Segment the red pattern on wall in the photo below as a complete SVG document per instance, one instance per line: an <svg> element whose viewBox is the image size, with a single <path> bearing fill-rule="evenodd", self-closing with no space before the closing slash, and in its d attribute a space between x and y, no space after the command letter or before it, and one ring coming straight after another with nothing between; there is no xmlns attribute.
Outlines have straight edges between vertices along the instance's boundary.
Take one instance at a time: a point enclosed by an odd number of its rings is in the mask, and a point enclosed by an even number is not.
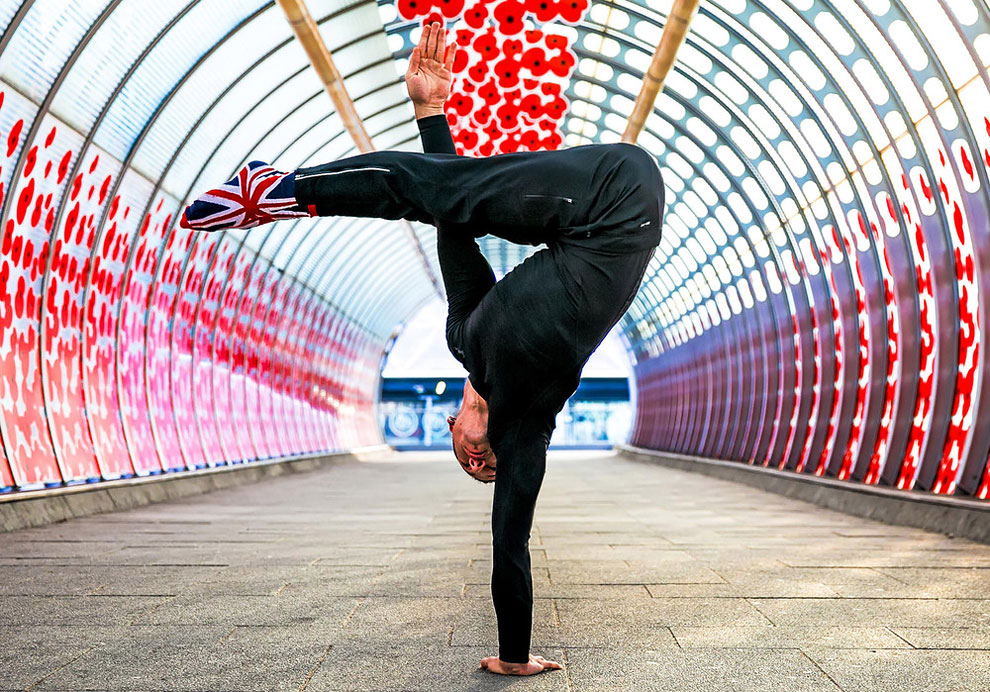
<svg viewBox="0 0 990 692"><path fill-rule="evenodd" d="M830 301L832 324L834 336L833 344L834 374L832 385L833 393L828 425L822 452L813 469L816 476L824 475L835 448L836 436L839 423L839 416L844 390L843 385L846 365L844 343L844 332L840 302L836 299L837 289L831 264L841 262L844 256L843 247L834 226L826 226L822 231L819 252L822 258L821 266L826 277L830 291Z"/></svg>
<svg viewBox="0 0 990 692"><path fill-rule="evenodd" d="M250 437L247 432L242 396L235 401L235 392L243 395L243 364L234 361L235 343L243 334L236 329L240 324L237 311L242 302L241 297L246 294L245 286L254 255L243 251L235 255L220 303L213 342L212 369L212 395L222 444L229 458L242 461L257 457Z"/></svg>
<svg viewBox="0 0 990 692"><path fill-rule="evenodd" d="M850 477L861 446L865 427L865 417L872 364L870 354L871 330L866 300L866 290L861 271L857 247L868 247L868 240L865 233L865 225L859 226L859 211L849 214L853 231L861 234L857 242L853 240L846 223L839 223L847 255L851 264L851 273L856 299L858 334L858 356L855 401L849 439L836 476L843 481Z"/></svg>
<svg viewBox="0 0 990 692"><path fill-rule="evenodd" d="M900 323L894 286L893 270L891 266L884 233L880 231L876 223L870 223L875 248L879 249L880 259L880 267L884 293L884 302L886 321L887 366L885 379L884 394L878 432L873 451L864 478L865 483L877 484L887 461L889 441L892 430L894 407L900 373ZM888 215L886 222L898 225L889 196L884 194L885 199L882 208ZM860 213L859 218L861 224L865 223Z"/></svg>
<svg viewBox="0 0 990 692"><path fill-rule="evenodd" d="M82 382L82 334L84 295L89 275L91 250L95 239L95 218L101 211L105 201L111 175L100 163L99 154L91 154L71 185L69 198L64 205L67 210L54 236L43 309L43 345L42 361L49 426L63 479L69 481L99 478L100 471L86 418ZM59 162L54 184L60 185L65 182L74 163L71 152L66 152ZM55 223L56 209L50 209L45 225L50 231ZM97 194L94 182L103 177Z"/></svg>
<svg viewBox="0 0 990 692"><path fill-rule="evenodd" d="M48 427L40 368L40 321L42 302L42 280L47 264L49 249L49 231L54 220L52 216L62 190L57 181L57 167L68 151L53 120L47 117L38 129L35 139L25 145L27 151L21 168L11 186L10 214L4 226L0 253L0 393L6 432L4 442L13 475L19 487L61 483L61 474L56 461ZM24 123L20 120L8 136L8 160L17 147Z"/></svg>
<svg viewBox="0 0 990 692"><path fill-rule="evenodd" d="M464 155L488 156L499 153L558 149L562 143L561 125L569 107L564 94L577 60L567 37L554 31L554 22L578 23L589 7L589 0L525 0L476 0L397 0L398 15L406 19L423 18L423 22L460 20L455 25L455 40L460 49L453 69L455 76L452 93L447 102L447 116L458 152Z"/></svg>
<svg viewBox="0 0 990 692"><path fill-rule="evenodd" d="M225 444L221 430L229 427L229 418L226 405L216 406L214 401L213 376L213 338L221 291L225 280L229 274L238 245L232 236L221 234L216 236L215 251L208 265L200 269L196 267L191 270L199 272L199 283L201 294L195 298L196 304L191 325L193 332L192 373L192 389L195 406L194 410L208 458L213 465L231 462L238 458L234 453L232 444Z"/></svg>
<svg viewBox="0 0 990 692"><path fill-rule="evenodd" d="M918 391L906 453L898 476L897 487L903 489L912 489L917 478L923 446L931 422L937 342L936 338L937 308L933 291L932 269L921 225L906 199L902 204L902 211L907 224L913 224L913 230L907 232L915 260L915 277L919 302L920 354ZM904 190L908 189L906 177L903 182Z"/></svg>
<svg viewBox="0 0 990 692"><path fill-rule="evenodd" d="M84 384L89 425L102 473L106 479L135 474L125 441L117 391L116 364L116 342L120 303L122 295L122 281L131 240L131 235L122 223L123 211L115 204L102 229L97 229L95 255L85 298L83 368Z"/></svg>
<svg viewBox="0 0 990 692"><path fill-rule="evenodd" d="M955 489L974 415L974 389L981 349L979 330L978 288L976 283L972 236L954 184L950 187L954 174L944 152L939 150L940 167L938 188L944 205L950 212L952 227L950 235L952 245L958 292L959 318L959 364L949 429L942 457L932 489L935 493L952 493Z"/></svg>
<svg viewBox="0 0 990 692"><path fill-rule="evenodd" d="M117 362L122 417L127 443L138 474L151 473L183 466L173 425L157 429L153 424L151 390L159 391L160 382L146 380L146 366L149 356L146 345L146 314L150 299L162 241L173 217L171 210L164 207L164 200L159 200L143 217L136 231L136 245L130 265L124 277L119 324L120 329ZM125 208L120 223L126 223L131 215L130 208ZM113 204L119 204L119 197Z"/></svg>
<svg viewBox="0 0 990 692"><path fill-rule="evenodd" d="M37 106L16 93L7 104L7 132L0 132L0 201L9 200L0 244L0 491L112 478L258 458L257 427L243 424L249 417L259 422L261 403L266 404L268 421L285 429L264 431L274 456L326 450L336 443L337 408L328 404L327 390L343 391L338 379L353 375L352 366L381 352L378 337L358 329L372 355L344 349L333 359L317 357L334 350L314 324L351 323L300 283L291 297L298 309L286 326L269 301L258 301L258 282L248 280L248 268L268 266L224 235L199 236L171 227L178 202L162 194L151 201L152 184L131 170L121 175L121 163L91 144L84 149L82 137L50 115L32 125ZM254 397L254 412L247 404L246 354L251 348L269 371L279 372L279 419L272 414L272 393ZM373 398L364 395L359 402L338 402L371 423L353 431L356 445L380 440L372 414ZM268 345L247 344L251 317L260 318L253 335L288 332L275 354ZM376 380L377 372L361 370L367 382L347 384L362 393ZM240 369L236 388L230 374L233 360ZM228 343L238 341L236 358Z"/></svg>

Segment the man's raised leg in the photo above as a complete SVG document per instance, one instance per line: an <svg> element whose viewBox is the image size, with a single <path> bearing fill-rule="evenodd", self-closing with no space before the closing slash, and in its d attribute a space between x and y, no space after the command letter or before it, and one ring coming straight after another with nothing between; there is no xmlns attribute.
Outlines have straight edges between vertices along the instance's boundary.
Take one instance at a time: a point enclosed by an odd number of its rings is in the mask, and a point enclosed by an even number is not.
<svg viewBox="0 0 990 692"><path fill-rule="evenodd" d="M446 223L459 229L480 228L516 243L537 244L553 241L565 229L590 226L616 206L609 198L623 193L608 186L616 169L649 155L633 146L616 144L580 147L561 151L508 154L485 159L392 151L364 154L289 173L281 173L264 164L253 162L226 184L201 196L183 213L182 226L199 230L252 227L262 223L304 215L363 217ZM641 176L645 185L656 184L646 176Z"/></svg>

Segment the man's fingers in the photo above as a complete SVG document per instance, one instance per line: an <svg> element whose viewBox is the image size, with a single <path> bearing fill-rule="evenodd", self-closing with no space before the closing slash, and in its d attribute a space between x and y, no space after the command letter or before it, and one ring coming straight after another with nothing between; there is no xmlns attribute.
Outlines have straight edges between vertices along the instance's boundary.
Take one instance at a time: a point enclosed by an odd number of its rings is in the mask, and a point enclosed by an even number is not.
<svg viewBox="0 0 990 692"><path fill-rule="evenodd" d="M422 30L420 39L417 47L419 50L421 55L429 55L426 51L427 45L429 39L430 27L425 25Z"/></svg>
<svg viewBox="0 0 990 692"><path fill-rule="evenodd" d="M421 55L421 51L419 46L415 46L410 55L407 71L407 75L414 74L419 70Z"/></svg>
<svg viewBox="0 0 990 692"><path fill-rule="evenodd" d="M447 52L446 58L444 62L444 67L448 70L452 71L456 55L459 47L455 44L451 44Z"/></svg>
<svg viewBox="0 0 990 692"><path fill-rule="evenodd" d="M438 36L440 32L438 24L434 22L430 24L428 41L425 54L427 58L432 60L436 59L436 49Z"/></svg>
<svg viewBox="0 0 990 692"><path fill-rule="evenodd" d="M435 24L436 36L436 45L434 57L437 61L442 63L444 61L446 33L445 29L438 23Z"/></svg>

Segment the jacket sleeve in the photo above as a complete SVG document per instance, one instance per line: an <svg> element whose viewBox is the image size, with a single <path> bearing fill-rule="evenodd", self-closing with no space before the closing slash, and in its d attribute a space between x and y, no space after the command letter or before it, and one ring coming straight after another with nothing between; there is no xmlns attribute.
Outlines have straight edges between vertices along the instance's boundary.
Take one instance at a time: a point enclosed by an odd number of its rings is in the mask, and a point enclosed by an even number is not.
<svg viewBox="0 0 990 692"><path fill-rule="evenodd" d="M447 154L457 154L445 115L436 115L417 120L424 153Z"/></svg>
<svg viewBox="0 0 990 692"><path fill-rule="evenodd" d="M465 363L463 330L469 316L495 283L494 273L475 241L475 234L467 227L449 225L436 221L438 258L448 303L446 338L451 352L460 362ZM424 152L430 154L456 154L456 150L445 115L436 115L417 120Z"/></svg>

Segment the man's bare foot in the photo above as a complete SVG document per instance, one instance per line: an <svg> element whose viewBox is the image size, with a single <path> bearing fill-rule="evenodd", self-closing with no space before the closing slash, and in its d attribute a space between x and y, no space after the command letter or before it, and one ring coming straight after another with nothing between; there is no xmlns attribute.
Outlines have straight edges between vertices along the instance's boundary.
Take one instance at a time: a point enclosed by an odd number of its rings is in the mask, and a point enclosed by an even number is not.
<svg viewBox="0 0 990 692"><path fill-rule="evenodd" d="M516 663L504 662L495 656L482 659L480 666L492 673L504 675L529 676L551 670L557 670L562 669L562 665L556 662L547 660L540 656L529 655L529 663Z"/></svg>

